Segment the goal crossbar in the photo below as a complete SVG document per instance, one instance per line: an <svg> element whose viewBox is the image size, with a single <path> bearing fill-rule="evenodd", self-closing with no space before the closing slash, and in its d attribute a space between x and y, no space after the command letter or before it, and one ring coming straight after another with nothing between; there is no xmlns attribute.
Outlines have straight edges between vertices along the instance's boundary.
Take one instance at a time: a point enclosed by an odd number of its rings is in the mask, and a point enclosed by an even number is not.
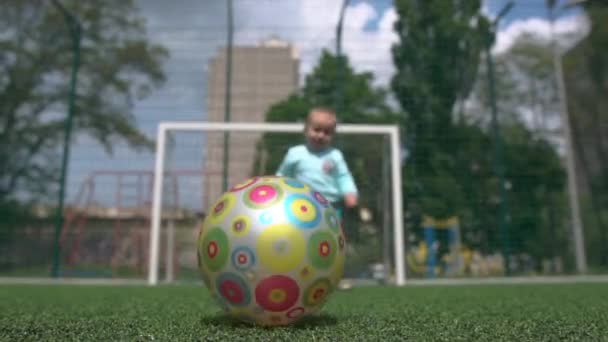
<svg viewBox="0 0 608 342"><path fill-rule="evenodd" d="M161 122L158 127L157 134L152 206L151 211L151 222L148 285L158 285L159 251L161 232L161 207L165 161L165 145L168 133L172 131L235 132L280 132L284 133L295 132L302 132L304 128L304 123L261 123L231 122L227 123L219 122ZM392 210L393 217L395 281L396 285L405 285L406 279L406 273L404 255L404 236L403 227L400 141L399 129L397 125L342 124L337 126L337 134L366 134L385 135L389 136L390 142Z"/></svg>

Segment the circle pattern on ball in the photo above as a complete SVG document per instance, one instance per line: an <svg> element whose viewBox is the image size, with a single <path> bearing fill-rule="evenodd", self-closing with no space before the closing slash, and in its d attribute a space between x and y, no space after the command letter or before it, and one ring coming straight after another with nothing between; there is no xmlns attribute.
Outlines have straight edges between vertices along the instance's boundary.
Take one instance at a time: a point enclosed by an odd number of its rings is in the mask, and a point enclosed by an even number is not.
<svg viewBox="0 0 608 342"><path fill-rule="evenodd" d="M302 307L295 307L287 312L286 315L289 319L294 319L299 317L303 315L305 311L306 310Z"/></svg>
<svg viewBox="0 0 608 342"><path fill-rule="evenodd" d="M209 221L213 224L221 223L230 212L234 206L236 202L236 196L231 193L226 193L211 207L213 208L209 216Z"/></svg>
<svg viewBox="0 0 608 342"><path fill-rule="evenodd" d="M229 241L225 232L220 228L216 227L209 230L207 234L204 236L202 244L202 260L204 265L212 271L217 271L223 267L227 260L229 253Z"/></svg>
<svg viewBox="0 0 608 342"><path fill-rule="evenodd" d="M287 276L281 275L273 275L262 280L257 286L255 290L255 294L256 302L263 308L268 311L277 312L286 310L295 304L298 299L300 291L298 284L294 280Z"/></svg>
<svg viewBox="0 0 608 342"><path fill-rule="evenodd" d="M256 177L251 178L246 180L243 182L236 185L229 190L232 192L237 192L242 190L248 187L258 181L261 178L256 176Z"/></svg>
<svg viewBox="0 0 608 342"><path fill-rule="evenodd" d="M310 236L308 243L308 255L314 266L321 269L327 269L333 264L337 250L337 243L332 233L326 230L322 231L317 231Z"/></svg>
<svg viewBox="0 0 608 342"><path fill-rule="evenodd" d="M234 250L231 257L233 266L240 271L246 271L250 269L255 263L255 255L253 251L249 248L245 246L242 246L235 249Z"/></svg>
<svg viewBox="0 0 608 342"><path fill-rule="evenodd" d="M304 305L308 307L314 307L319 305L323 303L329 293L331 289L331 284L329 279L325 278L320 278L309 286L305 291L303 301Z"/></svg>
<svg viewBox="0 0 608 342"><path fill-rule="evenodd" d="M299 194L292 194L284 201L285 211L287 217L291 223L300 228L308 229L316 227L321 219L320 208L307 196Z"/></svg>
<svg viewBox="0 0 608 342"><path fill-rule="evenodd" d="M247 235L251 227L251 221L248 216L242 215L240 215L233 219L232 223L231 224L231 230L232 232L235 236L242 237Z"/></svg>
<svg viewBox="0 0 608 342"><path fill-rule="evenodd" d="M281 188L271 183L262 183L258 185L247 190L243 199L247 206L256 209L265 208L270 206L280 201L283 193Z"/></svg>
<svg viewBox="0 0 608 342"><path fill-rule="evenodd" d="M325 218L326 222L331 229L336 232L339 232L340 229L338 216L335 210L331 209L327 209L325 212Z"/></svg>
<svg viewBox="0 0 608 342"><path fill-rule="evenodd" d="M274 272L287 272L299 266L305 256L306 242L301 232L287 224L280 224L278 225L270 226L266 228L259 234L257 242L257 250L260 262L269 269Z"/></svg>
<svg viewBox="0 0 608 342"><path fill-rule="evenodd" d="M272 223L273 216L271 211L263 211L259 216L259 220L262 224L267 225Z"/></svg>
<svg viewBox="0 0 608 342"><path fill-rule="evenodd" d="M299 274L301 279L304 280L308 280L312 278L315 272L314 273L314 268L308 265L306 265L300 270Z"/></svg>
<svg viewBox="0 0 608 342"><path fill-rule="evenodd" d="M305 184L293 178L284 178L282 181L285 186L292 192L305 193L311 190L310 189L306 184Z"/></svg>
<svg viewBox="0 0 608 342"><path fill-rule="evenodd" d="M329 202L328 201L322 194L316 191L313 191L312 194L313 196L317 201L320 204L324 207L328 207L329 206Z"/></svg>
<svg viewBox="0 0 608 342"><path fill-rule="evenodd" d="M242 278L235 274L229 273L221 273L216 280L216 287L222 299L235 306L245 306L249 304L251 300L251 295L246 282Z"/></svg>

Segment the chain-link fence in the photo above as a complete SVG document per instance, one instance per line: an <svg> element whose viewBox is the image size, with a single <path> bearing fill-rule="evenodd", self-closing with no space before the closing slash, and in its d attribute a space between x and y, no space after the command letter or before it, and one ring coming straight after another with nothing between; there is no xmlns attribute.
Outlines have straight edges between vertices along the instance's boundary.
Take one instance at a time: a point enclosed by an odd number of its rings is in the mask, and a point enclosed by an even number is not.
<svg viewBox="0 0 608 342"><path fill-rule="evenodd" d="M143 1L51 2L8 0L0 17L1 33L0 78L0 276L135 278L144 279L147 272L156 126L163 121L302 122L312 106L329 106L337 111L339 123L398 124L401 128L407 278L470 277L599 273L608 272L608 137L606 91L607 7L600 1L517 1L510 7L505 2L387 1ZM212 194L249 175L273 173L286 147L302 142L301 136L255 137L231 134L227 141L219 133L214 141L196 137L176 143L164 196L174 209L164 231L163 266L170 278L196 279L195 255L191 247ZM362 191L362 205L351 213L351 223L362 234L351 257L351 277L369 277L386 265L387 245L382 238L388 188L383 173L383 142L364 137L337 137L336 144L343 150ZM225 163L242 172L229 177ZM370 212L377 221L374 227L364 221ZM65 151L64 136L72 134Z"/></svg>

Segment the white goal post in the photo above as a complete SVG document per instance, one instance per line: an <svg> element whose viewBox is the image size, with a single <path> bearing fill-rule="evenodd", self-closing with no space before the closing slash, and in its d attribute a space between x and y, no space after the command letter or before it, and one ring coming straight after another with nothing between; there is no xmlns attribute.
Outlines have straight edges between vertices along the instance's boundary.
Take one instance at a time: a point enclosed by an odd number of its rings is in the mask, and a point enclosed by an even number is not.
<svg viewBox="0 0 608 342"><path fill-rule="evenodd" d="M159 269L161 229L161 210L163 194L163 181L165 166L165 159L167 135L172 132L251 132L264 133L268 132L285 133L293 133L302 132L304 128L303 123L257 123L235 122L224 123L220 122L161 122L158 127L157 134L153 191L151 214L151 224L149 258L148 285L158 285L159 277L158 273ZM406 283L406 271L402 205L401 154L399 126L394 125L346 124L340 124L337 128L337 134L371 134L388 136L390 141L390 150L392 209L394 248L395 284L400 286Z"/></svg>

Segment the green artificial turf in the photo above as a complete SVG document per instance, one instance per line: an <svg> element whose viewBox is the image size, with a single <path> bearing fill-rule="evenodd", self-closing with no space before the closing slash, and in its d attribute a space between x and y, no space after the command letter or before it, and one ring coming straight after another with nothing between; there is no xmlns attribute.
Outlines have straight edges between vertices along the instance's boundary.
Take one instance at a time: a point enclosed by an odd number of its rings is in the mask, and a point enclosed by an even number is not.
<svg viewBox="0 0 608 342"><path fill-rule="evenodd" d="M15 341L82 340L93 341L140 340L204 340L227 341L250 340L305 341L380 341L403 340L428 341L544 341L583 340L587 341L608 340L608 284L561 284L557 285L497 285L410 287L365 287L336 292L331 297L319 316L289 327L262 328L236 322L218 313L218 309L203 286L174 286L146 287L126 286L4 285L0 285L0 340Z"/></svg>

